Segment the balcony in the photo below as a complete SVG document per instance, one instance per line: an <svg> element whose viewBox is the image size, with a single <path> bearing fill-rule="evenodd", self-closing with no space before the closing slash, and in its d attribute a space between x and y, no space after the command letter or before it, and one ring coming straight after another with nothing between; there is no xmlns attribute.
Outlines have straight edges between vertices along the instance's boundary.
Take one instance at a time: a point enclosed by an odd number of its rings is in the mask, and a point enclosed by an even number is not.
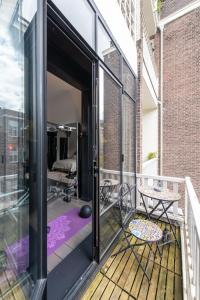
<svg viewBox="0 0 200 300"><path fill-rule="evenodd" d="M176 244L171 243L162 247L162 256L152 257L147 248L143 246L138 247L138 254L144 267L147 267L147 272L151 279L151 284L149 285L141 270L135 261L133 256L127 251L115 257L109 257L101 268L81 299L143 299L175 299L179 300L184 299L200 299L200 205L193 187L190 178L178 178L159 176L153 176L141 174L137 174L136 179L136 188L141 183L148 186L161 186L180 193L182 198L178 206L176 201L169 212L169 216L174 225L173 225L176 232L176 236L181 240L181 250ZM138 192L137 191L135 202L133 197L133 204L136 209L137 214L145 215L145 210ZM101 170L108 179L119 179L119 172L108 170ZM135 176L133 173L125 173L123 177L124 181L133 184ZM144 199L148 210L155 206L154 200ZM113 251L119 249L123 242L121 236ZM160 213L160 209L155 211L154 217ZM158 225L163 227L164 218ZM133 237L132 243L136 242Z"/></svg>
<svg viewBox="0 0 200 300"><path fill-rule="evenodd" d="M156 63L151 44L147 34L144 29L143 38L143 75L142 90L142 94L143 102L144 109L152 109L157 107L158 91L158 76Z"/></svg>
<svg viewBox="0 0 200 300"><path fill-rule="evenodd" d="M156 2L158 2L154 0L150 0L148 1L143 1L143 11L144 17L146 21L146 23L148 30L148 35L151 36L155 34L157 29L157 23L158 21L156 9Z"/></svg>

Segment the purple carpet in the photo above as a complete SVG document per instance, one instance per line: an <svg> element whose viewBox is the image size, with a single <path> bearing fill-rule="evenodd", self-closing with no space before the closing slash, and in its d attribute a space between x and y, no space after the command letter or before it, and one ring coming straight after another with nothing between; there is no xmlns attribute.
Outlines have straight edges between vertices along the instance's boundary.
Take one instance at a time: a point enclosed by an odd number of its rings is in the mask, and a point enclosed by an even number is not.
<svg viewBox="0 0 200 300"><path fill-rule="evenodd" d="M47 236L47 255L49 256L65 242L67 241L75 235L85 226L91 222L91 217L85 219L80 217L79 218L79 214L80 208L72 208L72 209L48 223L48 226L50 226L50 231ZM8 258L7 263L7 267L12 269L16 269L18 274L24 272L27 268L29 264L28 258L29 246L29 236L26 236L15 243L7 247L7 256ZM11 262L15 261L15 267Z"/></svg>
<svg viewBox="0 0 200 300"><path fill-rule="evenodd" d="M52 221L48 223L48 226L50 226L50 232L48 235L48 249L47 247L48 256L50 255L65 242L67 241L77 233L85 226L90 222L91 222L91 217L85 219L79 217L79 213L80 209L78 208L74 208Z"/></svg>

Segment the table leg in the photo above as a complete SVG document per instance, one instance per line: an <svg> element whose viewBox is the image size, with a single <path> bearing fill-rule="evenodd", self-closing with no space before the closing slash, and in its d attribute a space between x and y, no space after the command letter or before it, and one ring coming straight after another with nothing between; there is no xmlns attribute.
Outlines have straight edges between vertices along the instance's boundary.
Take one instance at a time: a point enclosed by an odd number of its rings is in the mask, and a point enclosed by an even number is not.
<svg viewBox="0 0 200 300"><path fill-rule="evenodd" d="M172 201L165 209L164 203L163 205L163 201L162 203L161 201L162 205L164 211L159 218L159 220L164 213L165 213L167 219L173 234L174 238L177 243L177 244L180 249L180 245L177 239L176 240L176 235L173 228L172 224L168 216L167 211L171 206L173 203Z"/></svg>
<svg viewBox="0 0 200 300"><path fill-rule="evenodd" d="M157 200L158 202L154 208L150 211L149 216L151 216L155 210L156 210L159 205L160 205L161 201Z"/></svg>
<svg viewBox="0 0 200 300"><path fill-rule="evenodd" d="M147 209L146 204L144 200L143 195L144 194L140 193L144 207L145 207L145 210L149 220L150 220L150 216Z"/></svg>

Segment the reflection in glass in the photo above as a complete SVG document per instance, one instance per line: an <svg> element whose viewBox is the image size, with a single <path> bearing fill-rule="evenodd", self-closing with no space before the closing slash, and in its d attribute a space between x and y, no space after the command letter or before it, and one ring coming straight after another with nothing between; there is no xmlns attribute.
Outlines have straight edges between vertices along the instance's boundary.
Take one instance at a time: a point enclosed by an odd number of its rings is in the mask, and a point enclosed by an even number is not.
<svg viewBox="0 0 200 300"><path fill-rule="evenodd" d="M136 80L127 64L123 59L123 64L122 81L124 86L124 90L130 95L130 97L134 98L136 95L135 96L136 86Z"/></svg>
<svg viewBox="0 0 200 300"><path fill-rule="evenodd" d="M54 3L59 9L62 13L76 29L79 32L92 48L95 48L95 36L94 32L95 26L95 14L93 10L89 4L87 0L75 0L77 1L71 0L64 1L62 0L53 0Z"/></svg>
<svg viewBox="0 0 200 300"><path fill-rule="evenodd" d="M26 105L24 81L26 77L25 72L24 52L25 36L37 8L37 1L14 1L0 1L0 104L0 205L0 296L4 295L18 283L19 290L17 295L21 299L29 299L33 285L28 272L30 266L29 259L29 173L28 168L29 150L28 119L25 110ZM9 299L14 297L11 291ZM20 286L23 285L23 293Z"/></svg>
<svg viewBox="0 0 200 300"><path fill-rule="evenodd" d="M124 159L123 162L123 168L122 179L123 183L128 184L131 189L131 203L133 203L134 196L135 176L135 104L133 100L129 97L127 95L123 95L122 110L122 150Z"/></svg>
<svg viewBox="0 0 200 300"><path fill-rule="evenodd" d="M135 104L133 100L126 95L123 95L123 106L122 104L123 110L123 152L124 156L123 169L124 172L134 172L135 170L135 139L134 135L135 129Z"/></svg>
<svg viewBox="0 0 200 300"><path fill-rule="evenodd" d="M114 44L110 37L100 22L99 20L98 25L98 53L100 57L108 67L115 75L115 76L119 78L120 74L120 54Z"/></svg>
<svg viewBox="0 0 200 300"><path fill-rule="evenodd" d="M101 254L115 236L117 231L119 230L119 211L115 204L117 199L118 189L120 182L120 99L121 91L119 86L100 68L100 93L99 97L100 103L99 109L100 117L99 115L100 122L99 127L100 137L99 144L100 184L100 192L99 190L100 198L100 246Z"/></svg>

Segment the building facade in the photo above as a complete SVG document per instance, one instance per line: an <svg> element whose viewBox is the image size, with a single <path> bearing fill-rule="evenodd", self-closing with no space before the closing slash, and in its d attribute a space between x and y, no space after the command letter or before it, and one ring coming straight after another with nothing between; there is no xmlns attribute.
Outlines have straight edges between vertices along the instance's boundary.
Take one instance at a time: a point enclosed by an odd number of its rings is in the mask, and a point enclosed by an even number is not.
<svg viewBox="0 0 200 300"><path fill-rule="evenodd" d="M199 194L199 186L200 164L199 158L200 146L199 140L200 122L200 111L199 103L200 93L199 56L200 48L199 50L200 38L199 32L200 20L200 10L198 1L164 1L161 13L160 26L157 48L161 60L159 64L161 72L160 76L161 80L160 89L161 89L162 113L163 117L162 124L162 174L168 176L173 175L179 177L190 176L198 196Z"/></svg>
<svg viewBox="0 0 200 300"><path fill-rule="evenodd" d="M1 241L0 245L1 297L15 298L17 294L19 299L74 299L109 250L120 231L119 219L119 208L115 209L120 184L127 183L127 173L133 199L135 195L136 144L135 137L135 119L137 88L137 37L139 33L136 24L136 17L140 7L135 1L129 2L130 16L125 20L117 1L99 1L77 0L78 10L73 1L48 1L2 0L0 4L0 138L0 227ZM72 164L59 167L51 166L59 162ZM81 217L82 212L89 213L88 218ZM112 189L112 201L107 197ZM131 212L133 208L129 205L126 210ZM111 173L116 179L108 179ZM113 18L109 18L111 9ZM106 189L109 182L108 193Z"/></svg>

